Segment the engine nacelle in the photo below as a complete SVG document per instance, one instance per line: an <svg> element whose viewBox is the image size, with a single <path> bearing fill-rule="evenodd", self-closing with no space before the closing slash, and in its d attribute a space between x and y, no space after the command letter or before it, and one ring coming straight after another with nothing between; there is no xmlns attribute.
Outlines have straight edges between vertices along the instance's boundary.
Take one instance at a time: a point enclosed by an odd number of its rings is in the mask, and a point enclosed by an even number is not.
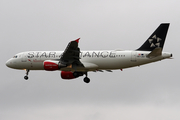
<svg viewBox="0 0 180 120"><path fill-rule="evenodd" d="M85 74L82 72L77 72L65 71L61 71L61 78L64 79L72 79L76 78L80 76L83 76Z"/></svg>
<svg viewBox="0 0 180 120"><path fill-rule="evenodd" d="M59 69L59 61L46 60L45 62L44 60L43 66L44 64L44 69L48 71L60 70Z"/></svg>
<svg viewBox="0 0 180 120"><path fill-rule="evenodd" d="M76 78L73 74L73 72L69 71L61 71L61 78L64 79L72 79Z"/></svg>

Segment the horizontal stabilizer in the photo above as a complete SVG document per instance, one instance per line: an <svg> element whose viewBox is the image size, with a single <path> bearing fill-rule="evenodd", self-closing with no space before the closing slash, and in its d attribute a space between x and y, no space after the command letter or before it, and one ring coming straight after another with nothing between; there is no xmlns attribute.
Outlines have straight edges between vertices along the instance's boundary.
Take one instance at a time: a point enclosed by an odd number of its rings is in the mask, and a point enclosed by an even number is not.
<svg viewBox="0 0 180 120"><path fill-rule="evenodd" d="M159 56L162 54L162 48L155 48L154 50L150 52L147 56L149 58L151 58Z"/></svg>

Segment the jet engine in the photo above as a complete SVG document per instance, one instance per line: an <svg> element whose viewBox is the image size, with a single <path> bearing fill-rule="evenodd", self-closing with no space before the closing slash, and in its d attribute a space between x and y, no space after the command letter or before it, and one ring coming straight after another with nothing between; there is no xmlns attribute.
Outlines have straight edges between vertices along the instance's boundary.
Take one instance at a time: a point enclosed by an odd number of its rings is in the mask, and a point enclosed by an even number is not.
<svg viewBox="0 0 180 120"><path fill-rule="evenodd" d="M59 70L64 67L67 67L67 65L63 64L58 61L48 60L47 60L43 62L44 68L45 70L50 71Z"/></svg>
<svg viewBox="0 0 180 120"><path fill-rule="evenodd" d="M60 70L59 69L59 64L58 66L59 62L60 61L56 61L46 60L48 61L44 61L43 66L44 64L44 69L48 71Z"/></svg>
<svg viewBox="0 0 180 120"><path fill-rule="evenodd" d="M77 72L65 71L61 71L61 78L64 79L72 79L76 78L80 76L83 76L85 74L82 72Z"/></svg>

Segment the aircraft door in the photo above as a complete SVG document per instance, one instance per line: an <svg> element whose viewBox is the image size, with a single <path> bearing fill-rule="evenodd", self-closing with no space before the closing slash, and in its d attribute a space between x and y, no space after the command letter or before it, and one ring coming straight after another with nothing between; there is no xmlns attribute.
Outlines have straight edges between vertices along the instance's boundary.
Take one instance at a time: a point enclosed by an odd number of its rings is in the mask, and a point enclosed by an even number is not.
<svg viewBox="0 0 180 120"><path fill-rule="evenodd" d="M137 61L136 57L137 59L137 53L138 52L135 51L131 52L131 60L132 62L136 62Z"/></svg>
<svg viewBox="0 0 180 120"><path fill-rule="evenodd" d="M25 52L24 54L23 52L21 61L23 62L27 62L27 56Z"/></svg>

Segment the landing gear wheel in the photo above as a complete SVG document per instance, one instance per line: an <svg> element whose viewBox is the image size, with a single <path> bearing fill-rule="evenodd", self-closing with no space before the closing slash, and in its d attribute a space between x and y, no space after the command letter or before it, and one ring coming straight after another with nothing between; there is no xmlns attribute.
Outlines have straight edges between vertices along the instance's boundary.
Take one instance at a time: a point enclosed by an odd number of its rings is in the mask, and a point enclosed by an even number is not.
<svg viewBox="0 0 180 120"><path fill-rule="evenodd" d="M79 75L77 72L76 72L74 72L73 75L75 78L80 76Z"/></svg>
<svg viewBox="0 0 180 120"><path fill-rule="evenodd" d="M85 77L84 80L85 83L89 83L90 81L91 80L87 77Z"/></svg>
<svg viewBox="0 0 180 120"><path fill-rule="evenodd" d="M24 79L27 80L28 80L28 76L24 76Z"/></svg>

